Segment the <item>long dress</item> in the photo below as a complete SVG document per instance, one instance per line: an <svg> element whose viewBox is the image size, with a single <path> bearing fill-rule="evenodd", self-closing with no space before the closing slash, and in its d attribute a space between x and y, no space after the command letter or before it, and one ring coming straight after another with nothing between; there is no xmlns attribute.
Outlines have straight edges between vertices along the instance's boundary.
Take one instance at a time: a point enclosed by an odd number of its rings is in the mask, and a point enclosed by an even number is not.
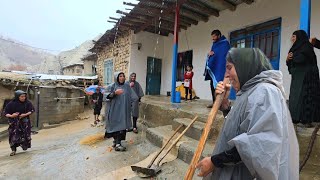
<svg viewBox="0 0 320 180"><path fill-rule="evenodd" d="M28 150L26 149L31 148L31 124L29 116L22 119L16 118L8 118L8 122L9 126L8 130L9 134L9 143L12 150L15 151L17 147L21 146L23 150ZM27 100L24 102L20 102L17 97L16 99L15 99L8 103L5 109L5 114L12 114L17 112L20 114L24 114L30 112L34 112L34 108L31 102Z"/></svg>
<svg viewBox="0 0 320 180"><path fill-rule="evenodd" d="M293 52L293 59L288 61L287 62L288 70L292 77L291 82L289 100L289 107L293 121L293 123L300 123L305 124L320 121L320 90L319 70L317 64L317 58L311 43L309 43L307 35L301 31L295 32L297 36L297 40L292 47L289 52Z"/></svg>

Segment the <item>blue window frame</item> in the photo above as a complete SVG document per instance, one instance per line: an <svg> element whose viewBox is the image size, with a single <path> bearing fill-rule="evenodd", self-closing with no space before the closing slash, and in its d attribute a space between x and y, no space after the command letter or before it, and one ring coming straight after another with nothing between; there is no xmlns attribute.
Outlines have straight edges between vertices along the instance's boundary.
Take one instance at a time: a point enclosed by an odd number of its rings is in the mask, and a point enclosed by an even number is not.
<svg viewBox="0 0 320 180"><path fill-rule="evenodd" d="M105 60L104 63L104 83L105 85L109 85L109 84L113 83L114 76L113 73L113 60L111 59L107 60Z"/></svg>
<svg viewBox="0 0 320 180"><path fill-rule="evenodd" d="M280 54L281 32L281 18L273 20L263 23L237 30L230 33L230 41L232 47L243 48L258 48L264 52L269 59L274 69L279 70Z"/></svg>

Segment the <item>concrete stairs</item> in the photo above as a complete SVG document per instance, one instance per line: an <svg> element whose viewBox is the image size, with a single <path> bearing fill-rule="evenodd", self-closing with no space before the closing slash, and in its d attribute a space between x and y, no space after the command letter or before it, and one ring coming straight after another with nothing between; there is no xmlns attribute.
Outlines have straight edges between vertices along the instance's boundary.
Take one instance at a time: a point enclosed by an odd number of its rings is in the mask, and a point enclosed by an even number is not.
<svg viewBox="0 0 320 180"><path fill-rule="evenodd" d="M198 145L199 141L198 141L200 138L205 125L203 122L196 121L193 125L186 133L181 139L179 142L181 143L178 150L178 158L188 164L190 163L192 159ZM146 132L146 136L147 140L151 142L153 144L159 147L161 147L163 143L164 142L173 134L175 130L180 124L184 124L186 128L186 126L193 120L186 118L178 118L173 120L172 125L169 125L161 126L153 128L148 128ZM215 140L213 134L213 132L211 132L209 137L210 137L207 141L205 148L202 154L203 157L211 156L212 152L213 152ZM173 138L174 140L179 134L179 133Z"/></svg>

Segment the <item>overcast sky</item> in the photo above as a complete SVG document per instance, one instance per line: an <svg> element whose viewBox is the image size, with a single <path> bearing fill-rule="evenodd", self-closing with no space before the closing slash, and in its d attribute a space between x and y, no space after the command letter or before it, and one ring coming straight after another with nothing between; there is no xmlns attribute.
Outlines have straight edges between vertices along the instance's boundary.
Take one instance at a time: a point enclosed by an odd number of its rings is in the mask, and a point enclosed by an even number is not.
<svg viewBox="0 0 320 180"><path fill-rule="evenodd" d="M108 29L112 28L114 24L106 22L110 16L115 17L119 17L120 15L116 13L116 10L123 10L131 7L123 5L123 0L2 0L0 7L0 35L14 39L32 46L53 50L66 50L71 49L85 41L93 38L104 32ZM138 3L136 0L124 0L128 2Z"/></svg>

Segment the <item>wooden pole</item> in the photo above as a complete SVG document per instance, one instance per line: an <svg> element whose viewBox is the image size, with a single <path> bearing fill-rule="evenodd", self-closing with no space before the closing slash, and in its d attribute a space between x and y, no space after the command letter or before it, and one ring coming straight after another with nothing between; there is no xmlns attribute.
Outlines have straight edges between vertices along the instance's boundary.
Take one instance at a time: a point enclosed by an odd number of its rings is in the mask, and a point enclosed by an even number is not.
<svg viewBox="0 0 320 180"><path fill-rule="evenodd" d="M207 122L201 136L196 152L195 152L192 160L186 174L184 178L184 180L192 180L193 176L195 172L195 167L198 162L199 161L205 145L207 139L213 123L216 117L218 111L220 107L222 102L225 95L225 92L221 94L218 94L208 117ZM225 78L224 82L224 86L227 82L227 81Z"/></svg>

